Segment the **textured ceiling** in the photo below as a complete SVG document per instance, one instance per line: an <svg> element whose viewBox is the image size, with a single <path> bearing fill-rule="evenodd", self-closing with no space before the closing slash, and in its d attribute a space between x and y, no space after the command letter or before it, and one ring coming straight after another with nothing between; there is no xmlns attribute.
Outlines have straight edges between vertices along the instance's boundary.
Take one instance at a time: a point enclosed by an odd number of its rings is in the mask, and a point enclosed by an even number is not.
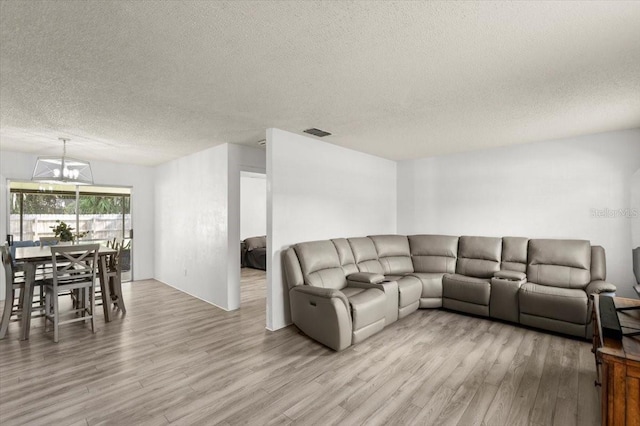
<svg viewBox="0 0 640 426"><path fill-rule="evenodd" d="M70 136L69 154L86 158L152 165L225 142L257 145L269 126L296 132L314 126L334 134L322 140L392 159L403 159L496 146L565 137L640 126L640 2L207 2L98 1L92 2L38 1L1 1L0 6L0 148L44 154L62 150L57 136Z"/></svg>

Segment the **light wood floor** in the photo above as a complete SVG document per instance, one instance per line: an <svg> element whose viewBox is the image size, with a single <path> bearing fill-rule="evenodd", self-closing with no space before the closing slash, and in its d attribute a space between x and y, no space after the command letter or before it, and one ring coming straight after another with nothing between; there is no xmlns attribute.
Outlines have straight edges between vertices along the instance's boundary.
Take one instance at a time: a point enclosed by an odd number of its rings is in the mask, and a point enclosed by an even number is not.
<svg viewBox="0 0 640 426"><path fill-rule="evenodd" d="M118 314L109 325L99 320L97 334L75 323L62 328L59 345L43 334L41 318L35 320L30 342L17 341L18 325L12 323L7 339L0 341L0 425L78 425L111 424L119 425L208 424L388 424L587 425L599 423L599 399L593 384L596 373L589 343L497 322L439 310L420 310L363 342L338 354L299 334L293 326L273 333L265 330L265 285L262 271L244 270L241 309L232 313L223 311L153 280L124 284L128 314L124 317Z"/></svg>

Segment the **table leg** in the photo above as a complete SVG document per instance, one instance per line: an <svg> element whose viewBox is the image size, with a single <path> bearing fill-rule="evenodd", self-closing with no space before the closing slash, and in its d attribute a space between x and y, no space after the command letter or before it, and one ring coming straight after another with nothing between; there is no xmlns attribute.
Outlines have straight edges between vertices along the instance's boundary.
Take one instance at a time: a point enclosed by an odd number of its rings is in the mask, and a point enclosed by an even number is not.
<svg viewBox="0 0 640 426"><path fill-rule="evenodd" d="M111 298L108 279L107 274L107 256L102 255L104 256L100 256L99 263L99 275L100 283L102 294L102 298L104 317L106 323L111 321L110 315L111 311Z"/></svg>
<svg viewBox="0 0 640 426"><path fill-rule="evenodd" d="M36 264L29 262L25 262L25 279L24 294L22 308L22 336L21 340L29 340L31 316L34 282L35 282L35 276Z"/></svg>

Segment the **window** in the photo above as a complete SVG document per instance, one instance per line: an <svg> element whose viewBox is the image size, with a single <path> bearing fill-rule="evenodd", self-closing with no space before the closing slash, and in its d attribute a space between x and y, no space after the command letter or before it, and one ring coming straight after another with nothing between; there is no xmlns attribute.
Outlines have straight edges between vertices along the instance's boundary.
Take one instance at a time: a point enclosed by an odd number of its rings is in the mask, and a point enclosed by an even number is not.
<svg viewBox="0 0 640 426"><path fill-rule="evenodd" d="M59 221L63 221L73 228L74 235L78 235L80 241L105 243L115 239L130 249L122 256L127 259L123 264L123 271L128 270L130 263L130 250L132 233L130 188L89 186L45 185L31 182L10 182L9 225L9 233L13 235L14 241L38 240L42 237L55 236L53 229Z"/></svg>

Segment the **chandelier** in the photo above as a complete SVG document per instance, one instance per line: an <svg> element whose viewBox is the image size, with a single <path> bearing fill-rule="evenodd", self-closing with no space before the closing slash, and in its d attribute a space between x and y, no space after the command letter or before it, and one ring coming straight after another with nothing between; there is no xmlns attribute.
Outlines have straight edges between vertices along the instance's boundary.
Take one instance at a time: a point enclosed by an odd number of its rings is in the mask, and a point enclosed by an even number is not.
<svg viewBox="0 0 640 426"><path fill-rule="evenodd" d="M93 185L93 179L91 167L89 162L66 157L66 143L70 140L66 138L59 138L63 143L63 153L61 157L50 156L42 157L38 157L32 176L32 181L55 184L59 183L81 185Z"/></svg>

